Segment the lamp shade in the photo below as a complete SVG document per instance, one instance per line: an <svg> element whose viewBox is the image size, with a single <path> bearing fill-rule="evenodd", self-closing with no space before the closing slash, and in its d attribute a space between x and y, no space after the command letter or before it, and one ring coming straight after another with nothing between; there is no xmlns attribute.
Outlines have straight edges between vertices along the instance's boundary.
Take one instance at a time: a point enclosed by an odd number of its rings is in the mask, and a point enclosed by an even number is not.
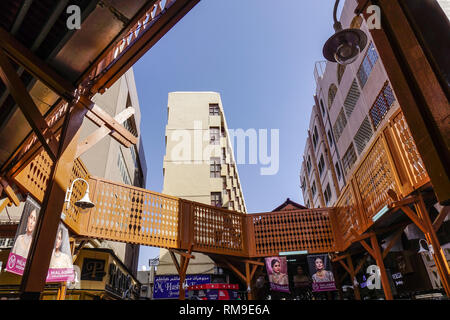
<svg viewBox="0 0 450 320"><path fill-rule="evenodd" d="M326 59L331 62L336 62L344 65L349 64L355 61L360 53L365 47L367 43L367 38L366 34L362 31L358 29L344 29L337 32L327 40L323 48L323 54Z"/></svg>

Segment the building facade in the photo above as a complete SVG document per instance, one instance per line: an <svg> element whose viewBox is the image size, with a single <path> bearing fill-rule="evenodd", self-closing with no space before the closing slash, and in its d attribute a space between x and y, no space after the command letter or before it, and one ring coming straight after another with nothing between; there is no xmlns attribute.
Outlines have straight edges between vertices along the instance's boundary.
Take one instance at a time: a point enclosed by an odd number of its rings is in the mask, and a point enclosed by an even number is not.
<svg viewBox="0 0 450 320"><path fill-rule="evenodd" d="M353 14L357 4L355 0L347 0L344 5L340 21L344 28L360 28L368 37L367 46L354 63L346 66L328 62L317 62L315 68L316 91L314 97L314 103L311 113L307 139L303 155L300 176L300 181L304 202L308 208L330 207L334 205L352 173L382 126L400 107L391 88L385 69L363 18Z"/></svg>
<svg viewBox="0 0 450 320"><path fill-rule="evenodd" d="M352 228L359 228L357 220L347 220L346 214L352 210L353 203L348 200L348 193L358 194L368 190L375 193L381 183L377 177L382 177L387 172L373 172L374 177L365 173L361 168L374 171L378 168L376 163L369 163L365 155L372 153L382 140L388 149L391 145L398 143L388 137L384 131L386 127L395 127L398 132L405 137L409 126L404 122L393 122L402 114L396 93L392 88L385 68L364 19L360 16L355 16L356 0L345 0L340 20L344 28L359 28L368 36L367 44L355 62L345 66L335 63L322 61L316 63L314 73L316 84L316 89L300 171L300 180L301 190L305 205L309 208L318 208L331 207L342 208L340 218ZM411 292L443 289L429 253L418 253L425 236L412 222L402 229L390 248L391 252L386 254L385 263L391 282L392 291L396 295L410 297ZM411 160L414 176L427 175L421 157L407 148L405 152L412 152L406 156ZM450 223L448 215L437 235L443 248L448 247L449 240L446 234ZM434 219L443 209L431 196L426 208ZM355 181L355 176L360 180L370 180L364 190ZM394 236L383 236L381 247L385 248ZM373 161L396 163L396 159L382 159L372 156ZM359 283L364 283L366 279L363 273L357 276ZM414 142L404 138L404 144L411 146ZM443 249L446 259L449 260L447 249ZM372 197L367 202L377 202L376 197Z"/></svg>
<svg viewBox="0 0 450 320"><path fill-rule="evenodd" d="M170 92L168 98L168 122L166 128L166 151L163 168L164 184L162 193L218 207L225 208L243 213L247 212L237 168L220 95L214 92ZM190 261L187 274L213 274L217 271L212 260L208 256L196 253L195 259ZM157 275L177 274L177 271L167 250L161 248Z"/></svg>

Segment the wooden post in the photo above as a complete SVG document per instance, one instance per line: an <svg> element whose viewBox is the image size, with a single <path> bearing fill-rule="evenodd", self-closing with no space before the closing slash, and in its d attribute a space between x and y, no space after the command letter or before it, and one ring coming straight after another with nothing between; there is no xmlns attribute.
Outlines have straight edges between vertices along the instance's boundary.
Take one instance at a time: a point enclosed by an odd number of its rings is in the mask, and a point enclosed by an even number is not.
<svg viewBox="0 0 450 320"><path fill-rule="evenodd" d="M371 240L373 256L380 270L381 277L381 281L386 300L393 300L393 298L389 280L386 271L383 260L382 254L375 234L372 234L370 238Z"/></svg>
<svg viewBox="0 0 450 320"><path fill-rule="evenodd" d="M246 281L248 296L247 294L248 300L253 300L253 294L251 284L251 278L252 276L250 272L250 267L249 262L245 262Z"/></svg>
<svg viewBox="0 0 450 320"><path fill-rule="evenodd" d="M52 170L51 177L42 205L37 224L36 231L30 250L23 276L21 286L21 299L38 299L45 286L45 282L47 274L58 226L60 222L60 216L63 209L66 189L70 181L70 176L78 143L78 139L79 133L87 108L78 103L74 105L73 109L67 116L60 139L61 143L57 159Z"/></svg>
<svg viewBox="0 0 450 320"><path fill-rule="evenodd" d="M447 297L450 297L450 271L448 263L446 258L441 247L432 223L426 208L423 200L422 195L419 195L419 202L416 206L418 214L424 224L424 227L427 231L425 235L427 242L432 245L433 249L432 255L436 265L441 281L443 287L446 293Z"/></svg>
<svg viewBox="0 0 450 320"><path fill-rule="evenodd" d="M361 300L361 297L358 284L355 285L356 272L355 271L353 264L352 259L350 255L347 256L347 261L348 267L351 273L350 275L351 277L352 283L354 290L355 299L357 300Z"/></svg>
<svg viewBox="0 0 450 320"><path fill-rule="evenodd" d="M363 14L366 20L373 15L366 10L367 6L378 5L383 16L381 29L373 28L369 30L390 81L392 88L395 93L415 143L420 154L440 204L447 205L450 201L450 172L448 164L450 159L449 146L450 142L448 119L449 115L448 100L433 65L434 58L431 48L427 48L427 43L419 38L421 31L419 26L410 22L411 14L407 1L375 0L358 0L358 6L356 12ZM439 5L434 1L418 1L422 7L421 13L425 16L427 20L439 23L446 18L441 15L437 17L431 7Z"/></svg>

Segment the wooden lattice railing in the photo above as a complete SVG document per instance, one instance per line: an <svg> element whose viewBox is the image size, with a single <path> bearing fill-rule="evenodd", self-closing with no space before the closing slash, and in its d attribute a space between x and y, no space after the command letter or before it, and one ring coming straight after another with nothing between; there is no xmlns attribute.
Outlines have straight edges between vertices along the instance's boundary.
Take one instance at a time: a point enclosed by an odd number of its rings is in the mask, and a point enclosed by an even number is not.
<svg viewBox="0 0 450 320"><path fill-rule="evenodd" d="M388 191L393 192L397 195L398 199L402 199L429 182L429 178L402 113L399 109L389 120L379 132L353 172L341 194L335 206L337 217L337 225L342 242L342 249L346 248L353 242L352 227L359 235L373 225L373 217L384 207L393 203L394 199L388 195Z"/></svg>
<svg viewBox="0 0 450 320"><path fill-rule="evenodd" d="M331 222L334 212L332 208L322 209L300 210L274 212L248 215L249 222L248 226L251 230L252 238L253 241L249 243L250 255L260 257L277 255L281 252L292 251L307 251L308 253L336 251L336 234Z"/></svg>
<svg viewBox="0 0 450 320"><path fill-rule="evenodd" d="M373 217L384 207L394 201L387 193L392 190L401 199L430 181L402 114L399 110L379 132L355 169L342 192L334 208L286 211L256 214L245 214L165 195L140 188L90 176L82 161L77 158L73 167L70 182L79 177L89 181L91 200L96 204L93 209L80 210L73 203L83 196L86 189L85 183L75 183L70 205L62 212L62 219L75 235L166 248L191 249L198 252L253 257L275 255L285 251L331 252L345 250L354 240L352 229L361 234L373 224ZM41 147L40 153L13 178L18 186L42 203L50 179L52 160Z"/></svg>

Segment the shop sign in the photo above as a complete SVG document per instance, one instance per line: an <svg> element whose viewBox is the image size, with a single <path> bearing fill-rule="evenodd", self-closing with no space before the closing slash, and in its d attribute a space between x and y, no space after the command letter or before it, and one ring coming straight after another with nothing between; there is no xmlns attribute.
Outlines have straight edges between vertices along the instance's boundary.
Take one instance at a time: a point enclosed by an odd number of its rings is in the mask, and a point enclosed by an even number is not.
<svg viewBox="0 0 450 320"><path fill-rule="evenodd" d="M138 295L139 291L138 286L133 286L132 276L125 274L115 263L110 263L109 270L109 280L105 288L109 291L124 298L129 298L133 295Z"/></svg>
<svg viewBox="0 0 450 320"><path fill-rule="evenodd" d="M168 275L166 276L155 276L154 285L153 299L179 299L179 283L180 279L178 275ZM211 283L211 275L186 275L185 285L186 289L186 297L187 295L187 287L197 285Z"/></svg>
<svg viewBox="0 0 450 320"><path fill-rule="evenodd" d="M403 275L399 272L398 273L392 274L392 278L394 282L395 285L397 286L404 285L403 279Z"/></svg>
<svg viewBox="0 0 450 320"><path fill-rule="evenodd" d="M81 274L81 280L96 281L103 281L103 278L106 274L104 270L105 268L105 260L86 258L84 258L83 263Z"/></svg>

